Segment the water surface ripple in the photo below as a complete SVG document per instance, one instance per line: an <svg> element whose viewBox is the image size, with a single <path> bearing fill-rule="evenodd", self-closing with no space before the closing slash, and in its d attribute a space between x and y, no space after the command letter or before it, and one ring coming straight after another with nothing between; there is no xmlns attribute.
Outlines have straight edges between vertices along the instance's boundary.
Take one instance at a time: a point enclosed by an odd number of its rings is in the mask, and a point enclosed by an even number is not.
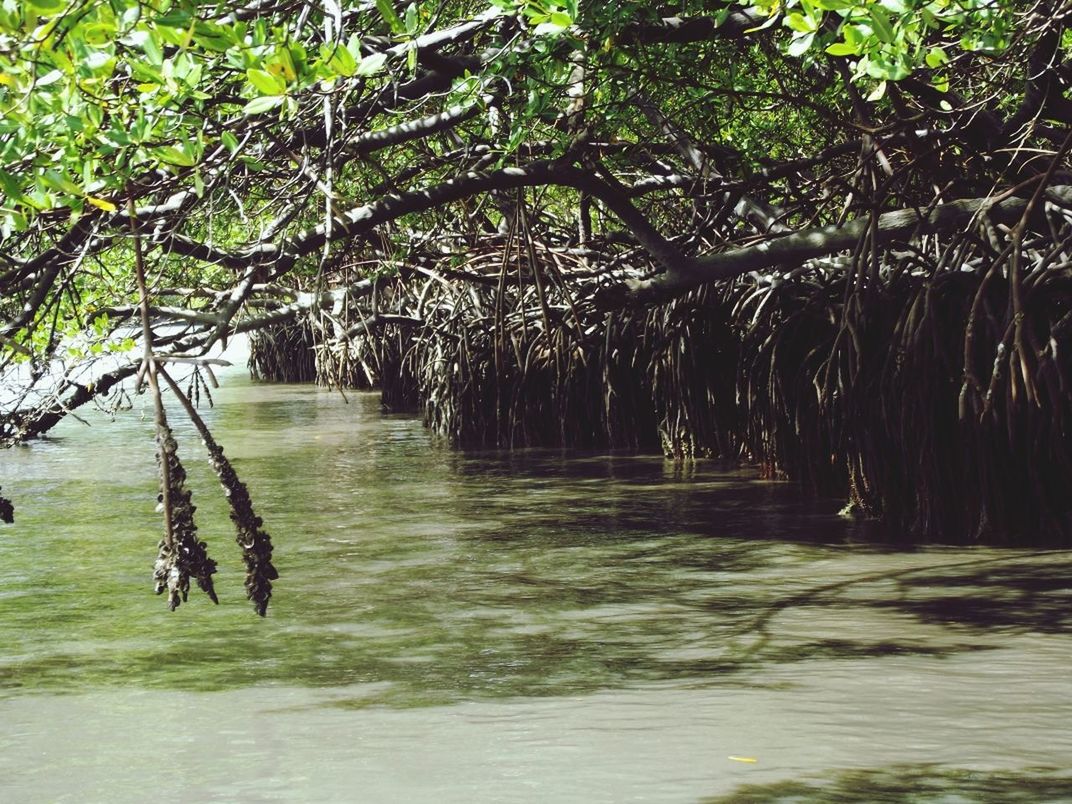
<svg viewBox="0 0 1072 804"><path fill-rule="evenodd" d="M253 385L234 370L205 415L247 485L275 541L280 578L267 620L259 620L243 597L241 561L220 495L192 427L174 421L193 488L202 536L219 564L219 608L196 596L173 615L149 591L157 537L151 414L138 408L113 423L65 424L52 438L0 454L0 483L16 504L16 525L0 529L0 797L8 801L141 801L162 785L193 801L1072 801L1069 662L1072 657L1072 555L1068 553L932 547L907 550L869 541L867 530L834 516L835 501L808 502L790 486L714 465L683 467L656 458L543 451L460 453L442 448L413 418L382 415L374 394L340 395L307 387Z"/></svg>

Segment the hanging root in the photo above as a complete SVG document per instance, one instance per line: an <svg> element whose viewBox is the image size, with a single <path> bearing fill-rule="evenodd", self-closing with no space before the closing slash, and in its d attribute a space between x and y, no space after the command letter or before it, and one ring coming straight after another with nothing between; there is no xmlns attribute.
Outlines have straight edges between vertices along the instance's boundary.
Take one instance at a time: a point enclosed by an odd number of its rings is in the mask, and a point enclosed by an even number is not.
<svg viewBox="0 0 1072 804"><path fill-rule="evenodd" d="M272 581L278 579L278 573L272 562L272 544L269 534L262 529L263 520L255 514L246 484L242 483L202 418L197 412L189 398L166 372L160 369L159 374L164 378L178 398L201 435L209 454L209 461L221 484L230 507L230 517L236 528L236 540L242 551L247 571L245 585L247 596L260 616L265 616L272 591Z"/></svg>
<svg viewBox="0 0 1072 804"><path fill-rule="evenodd" d="M390 346L380 382L385 404L392 409L417 408L432 431L456 444L499 447L552 446L663 451L674 457L737 456L733 376L736 346L724 298L714 289L704 289L654 309L602 312L589 305L576 304L565 284L514 283L503 288L431 281L412 299L401 299L401 317L418 325L383 329L382 340Z"/></svg>
<svg viewBox="0 0 1072 804"><path fill-rule="evenodd" d="M915 236L908 242L878 243L863 237L853 255L832 256L699 289L656 307L605 309L595 302L616 268L572 262L568 252L545 247L525 232L470 249L465 265L425 268L386 288L359 325L321 327L319 353L344 358L329 364L333 382L347 383L353 365L363 366L363 381L376 378L388 409L417 409L430 429L455 445L511 448L538 446L658 451L678 461L710 456L754 461L766 477L793 479L818 495L846 497L852 512L881 519L907 539L1072 545L1072 358L1072 210L1042 203L1010 231L982 221L959 233ZM338 330L345 341L330 343Z"/></svg>
<svg viewBox="0 0 1072 804"><path fill-rule="evenodd" d="M272 562L272 545L270 537L262 528L263 520L254 512L247 488L239 479L231 464L225 457L221 448L202 431L209 453L210 462L218 477L231 508L230 517L236 528L236 540L242 551L247 572L245 583L247 598L253 602L255 609L260 616L265 616L272 591L272 581L278 578L278 573Z"/></svg>
<svg viewBox="0 0 1072 804"><path fill-rule="evenodd" d="M956 270L941 270L939 258L917 253L883 257L891 262L877 281L861 288L856 275L811 273L772 286L741 304L734 319L742 338L737 389L746 424L743 434L747 454L824 494L848 494L852 511L880 518L903 538L961 542L1064 545L1072 543L1072 502L1067 479L1072 476L1072 396L1068 392L1072 276L1068 270L1070 236L1020 243L1020 301L1014 303L1014 278L1007 269L1012 250L962 249Z"/></svg>
<svg viewBox="0 0 1072 804"><path fill-rule="evenodd" d="M140 230L137 229L134 202L130 197L127 206L134 248L135 277L139 290L144 352L142 366L153 398L157 464L160 482L159 504L164 517L164 537L158 545L158 556L154 566L155 593L168 592L168 608L173 611L187 600L191 576L213 602L219 604L211 576L216 572L216 563L207 556L207 545L198 539L193 517L195 509L191 502L191 494L185 487L186 473L177 453L177 445L167 419L158 382L158 372L162 371L153 349L153 335L150 320L149 297Z"/></svg>
<svg viewBox="0 0 1072 804"><path fill-rule="evenodd" d="M250 352L248 364L253 378L269 381L291 383L310 382L316 380L318 373L314 352L315 344L313 328L307 319L253 332L249 340Z"/></svg>
<svg viewBox="0 0 1072 804"><path fill-rule="evenodd" d="M538 289L532 281L495 286L432 280L416 294L420 304L401 297L399 313L422 322L409 330L401 360L381 377L384 398L410 400L434 432L459 445L658 449L676 460L708 456L751 460L769 477L794 479L819 495L847 497L853 512L881 519L907 539L1072 544L1072 392L1072 227L1060 216L1050 237L1008 238L1003 251L980 238L928 242L915 249L879 252L880 272L857 270L848 259L812 262L786 274L742 279L721 288L709 287L656 307L600 312L553 283Z"/></svg>
<svg viewBox="0 0 1072 804"><path fill-rule="evenodd" d="M14 507L10 500L0 495L0 521L10 524L14 522Z"/></svg>
<svg viewBox="0 0 1072 804"><path fill-rule="evenodd" d="M166 424L157 431L157 460L160 471L162 491L159 500L163 504L165 499L164 484L168 484L166 496L170 504L165 510L165 515L170 514L169 537L159 541L159 552L154 569L155 592L160 595L166 590L168 594L168 606L172 611L187 600L191 576L214 603L218 603L211 576L216 572L216 562L208 557L206 543L198 539L193 517L195 509L191 502L191 493L185 488L186 472L177 454L177 445L170 429Z"/></svg>

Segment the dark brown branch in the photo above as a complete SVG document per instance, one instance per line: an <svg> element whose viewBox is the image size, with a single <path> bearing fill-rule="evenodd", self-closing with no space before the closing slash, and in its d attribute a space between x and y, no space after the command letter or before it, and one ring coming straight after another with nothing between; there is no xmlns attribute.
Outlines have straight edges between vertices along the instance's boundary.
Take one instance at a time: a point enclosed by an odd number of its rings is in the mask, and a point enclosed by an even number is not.
<svg viewBox="0 0 1072 804"><path fill-rule="evenodd" d="M698 42L716 39L744 39L763 22L763 17L744 10L732 10L720 26L714 17L694 17L690 18L666 17L657 22L639 23L626 26L619 36L620 43L642 45Z"/></svg>
<svg viewBox="0 0 1072 804"><path fill-rule="evenodd" d="M808 260L852 249L873 224L871 216L863 216L840 226L823 226L800 231L784 237L769 239L755 245L682 261L677 267L650 279L631 283L630 294L634 301L652 302L675 296L708 282L731 279L752 271L783 265L795 267ZM997 201L991 198L965 199L937 206L922 215L915 209L893 211L881 215L870 235L879 246L925 234L950 231L963 226L984 212L992 223L1014 223L1023 213L1029 201L1017 196ZM1072 205L1072 186L1056 186L1046 190L1046 196L1066 206Z"/></svg>

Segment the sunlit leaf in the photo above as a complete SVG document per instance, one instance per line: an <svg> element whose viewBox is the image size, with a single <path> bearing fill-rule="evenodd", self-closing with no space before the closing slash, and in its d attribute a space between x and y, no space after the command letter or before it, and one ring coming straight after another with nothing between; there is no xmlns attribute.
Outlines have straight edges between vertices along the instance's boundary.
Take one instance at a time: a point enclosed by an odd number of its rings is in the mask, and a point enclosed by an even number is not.
<svg viewBox="0 0 1072 804"><path fill-rule="evenodd" d="M373 75L381 71L384 67L388 58L386 53L376 53L362 58L356 69L356 74L362 76L368 76Z"/></svg>
<svg viewBox="0 0 1072 804"><path fill-rule="evenodd" d="M887 81L880 81L867 97L866 100L873 102L880 100L885 94L887 87Z"/></svg>
<svg viewBox="0 0 1072 804"><path fill-rule="evenodd" d="M24 0L29 8L41 15L51 15L63 11L66 6L66 0Z"/></svg>
<svg viewBox="0 0 1072 804"><path fill-rule="evenodd" d="M174 146L163 147L156 149L154 153L163 163L184 167L190 167L197 163L194 157L183 150Z"/></svg>
<svg viewBox="0 0 1072 804"><path fill-rule="evenodd" d="M249 69L247 72L247 79L262 95L283 95L286 91L286 82L280 77L272 74L264 70L256 69Z"/></svg>
<svg viewBox="0 0 1072 804"><path fill-rule="evenodd" d="M85 196L87 201L94 206L107 212L117 212L117 206L108 200L98 197L89 195L91 196Z"/></svg>
<svg viewBox="0 0 1072 804"><path fill-rule="evenodd" d="M283 103L284 97L277 95L272 96L262 96L249 101L244 107L243 111L245 115L254 115L263 113L276 108Z"/></svg>
<svg viewBox="0 0 1072 804"><path fill-rule="evenodd" d="M406 28L404 23L395 10L391 0L375 0L375 4L381 15L395 33L401 33L405 32Z"/></svg>
<svg viewBox="0 0 1072 804"><path fill-rule="evenodd" d="M857 47L846 42L839 42L831 45L826 48L826 52L831 55L837 56L858 55L858 49Z"/></svg>

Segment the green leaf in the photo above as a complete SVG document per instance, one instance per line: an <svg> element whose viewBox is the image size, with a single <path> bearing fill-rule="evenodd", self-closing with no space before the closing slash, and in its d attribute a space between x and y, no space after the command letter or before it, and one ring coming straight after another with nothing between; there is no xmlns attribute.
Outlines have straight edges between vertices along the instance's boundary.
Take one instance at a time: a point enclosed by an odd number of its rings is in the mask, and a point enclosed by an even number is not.
<svg viewBox="0 0 1072 804"><path fill-rule="evenodd" d="M23 193L17 179L11 174L0 168L0 188L7 197L13 199L19 198Z"/></svg>
<svg viewBox="0 0 1072 804"><path fill-rule="evenodd" d="M358 68L358 64L352 53L346 46L340 45L331 46L327 45L321 45L321 56L336 74L348 77L354 75Z"/></svg>
<svg viewBox="0 0 1072 804"><path fill-rule="evenodd" d="M903 0L879 0L879 4L888 11L895 14L903 14L910 13L911 9L909 7Z"/></svg>
<svg viewBox="0 0 1072 804"><path fill-rule="evenodd" d="M95 50L90 52L82 62L81 65L95 75L111 75L116 65L116 59L109 52L102 50Z"/></svg>
<svg viewBox="0 0 1072 804"><path fill-rule="evenodd" d="M927 66L933 69L949 62L949 58L945 51L940 47L933 47L929 49L925 59Z"/></svg>
<svg viewBox="0 0 1072 804"><path fill-rule="evenodd" d="M66 0L28 0L27 5L39 15L51 15L61 12L66 7Z"/></svg>
<svg viewBox="0 0 1072 804"><path fill-rule="evenodd" d="M63 79L65 74L59 70L52 70L39 78L36 82L36 88L40 89L55 83Z"/></svg>
<svg viewBox="0 0 1072 804"><path fill-rule="evenodd" d="M161 148L154 149L154 153L161 162L183 167L190 167L196 164L196 160L189 154L174 145Z"/></svg>
<svg viewBox="0 0 1072 804"><path fill-rule="evenodd" d="M65 175L57 170L47 170L41 177L42 181L47 185L59 191L73 195L82 195L82 188Z"/></svg>
<svg viewBox="0 0 1072 804"><path fill-rule="evenodd" d="M264 70L256 69L249 69L247 72L247 80L263 95L283 95L286 91L286 84L283 79Z"/></svg>
<svg viewBox="0 0 1072 804"><path fill-rule="evenodd" d="M567 26L560 25L551 21L545 21L536 26L533 32L535 36L556 36L565 31Z"/></svg>
<svg viewBox="0 0 1072 804"><path fill-rule="evenodd" d="M112 41L115 37L116 29L114 23L110 22L99 22L86 25L83 31L83 38L86 43L95 46L103 46Z"/></svg>
<svg viewBox="0 0 1072 804"><path fill-rule="evenodd" d="M845 25L842 31L842 35L846 43L854 46L858 48L866 41L867 35L858 25Z"/></svg>
<svg viewBox="0 0 1072 804"><path fill-rule="evenodd" d="M224 131L220 137L222 143L232 154L236 153L239 147L239 143L237 138L231 131Z"/></svg>
<svg viewBox="0 0 1072 804"><path fill-rule="evenodd" d="M811 46L815 37L815 32L802 35L795 35L787 49L788 54L795 57L803 55Z"/></svg>
<svg viewBox="0 0 1072 804"><path fill-rule="evenodd" d="M894 42L895 38L895 33L887 17L886 12L875 6L869 6L868 11L873 25L874 31L881 41L888 44Z"/></svg>
<svg viewBox="0 0 1072 804"><path fill-rule="evenodd" d="M155 17L153 21L156 25L183 29L188 28L193 20L193 16L190 12L180 9L173 9L167 13Z"/></svg>
<svg viewBox="0 0 1072 804"><path fill-rule="evenodd" d="M816 25L814 20L806 17L798 12L793 12L785 16L785 25L794 31L802 33L808 33L816 30Z"/></svg>
<svg viewBox="0 0 1072 804"><path fill-rule="evenodd" d="M378 73L383 69L388 57L386 53L375 53L361 59L360 63L357 67L356 74L360 76L369 76Z"/></svg>
<svg viewBox="0 0 1072 804"><path fill-rule="evenodd" d="M274 75L280 76L287 82L291 82L297 80L297 66L295 62L294 55L289 47L280 46L276 48L272 58L266 65L266 69Z"/></svg>
<svg viewBox="0 0 1072 804"><path fill-rule="evenodd" d="M203 48L216 52L226 52L240 43L231 28L225 26L198 20L194 26L194 41Z"/></svg>
<svg viewBox="0 0 1072 804"><path fill-rule="evenodd" d="M825 52L831 55L836 56L858 55L859 51L858 47L845 42L837 42L827 47Z"/></svg>
<svg viewBox="0 0 1072 804"><path fill-rule="evenodd" d="M244 106L243 111L245 115L249 116L263 113L281 105L284 99L283 96L277 95L271 96L261 96L250 101Z"/></svg>
<svg viewBox="0 0 1072 804"><path fill-rule="evenodd" d="M388 23L394 33L404 33L406 29L405 25L398 15L393 6L391 0L375 0L376 6L384 20Z"/></svg>
<svg viewBox="0 0 1072 804"><path fill-rule="evenodd" d="M141 46L151 64L155 66L161 65L164 58L163 51L156 32L148 32Z"/></svg>

